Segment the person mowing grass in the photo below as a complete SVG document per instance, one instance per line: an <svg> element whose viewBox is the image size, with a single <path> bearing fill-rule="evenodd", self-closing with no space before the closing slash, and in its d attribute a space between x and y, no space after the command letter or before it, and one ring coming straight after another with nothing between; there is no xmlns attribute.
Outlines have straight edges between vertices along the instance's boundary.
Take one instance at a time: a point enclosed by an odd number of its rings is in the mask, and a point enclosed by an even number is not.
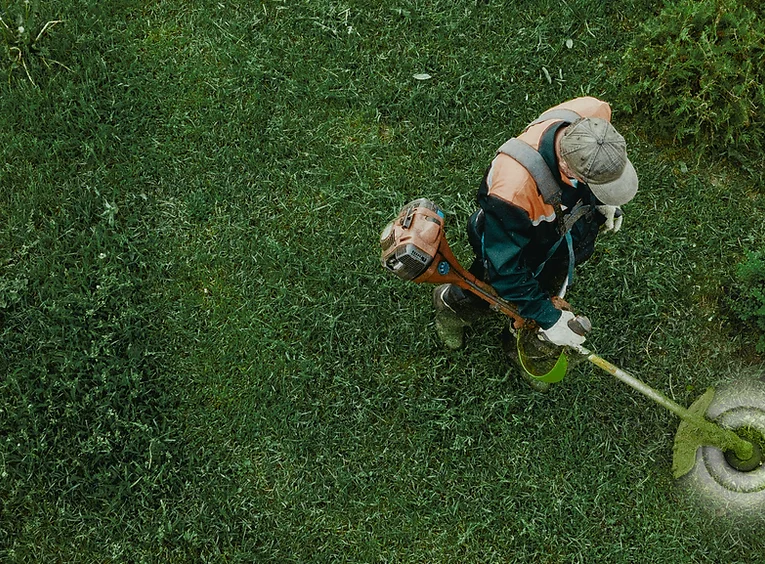
<svg viewBox="0 0 765 564"><path fill-rule="evenodd" d="M608 103L592 97L581 97L560 104L548 110L526 127L521 134L502 145L485 173L477 194L478 210L468 219L468 237L476 257L469 270L478 278L490 283L501 297L517 306L522 317L535 322L538 327L535 337L557 346L578 346L586 339L572 330L567 323L575 317L562 300L566 290L572 283L575 265L582 264L592 255L599 232L618 232L623 222L622 206L634 197L638 188L637 174L626 153L626 142L611 124L611 108ZM436 286L433 295L436 329L446 348L457 349L463 346L465 327L491 311L484 300L452 284Z"/></svg>

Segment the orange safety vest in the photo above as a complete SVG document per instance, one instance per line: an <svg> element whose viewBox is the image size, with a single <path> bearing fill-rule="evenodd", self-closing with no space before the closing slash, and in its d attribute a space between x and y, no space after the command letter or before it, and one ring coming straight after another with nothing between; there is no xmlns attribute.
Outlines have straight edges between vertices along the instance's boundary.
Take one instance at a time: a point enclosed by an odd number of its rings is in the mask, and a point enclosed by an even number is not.
<svg viewBox="0 0 765 564"><path fill-rule="evenodd" d="M489 169L486 180L488 190L487 195L494 197L523 209L528 215L533 225L538 225L542 222L552 222L556 220L556 204L549 188L544 187L543 182L519 153L514 152L524 146L512 143L520 141L536 152L539 148L543 134L553 123L563 121L574 121L574 116L602 118L610 122L611 116L611 109L608 103L592 97L581 97L563 103L551 108L534 121L517 137L506 142L499 150ZM569 179L562 177L564 183L571 185Z"/></svg>

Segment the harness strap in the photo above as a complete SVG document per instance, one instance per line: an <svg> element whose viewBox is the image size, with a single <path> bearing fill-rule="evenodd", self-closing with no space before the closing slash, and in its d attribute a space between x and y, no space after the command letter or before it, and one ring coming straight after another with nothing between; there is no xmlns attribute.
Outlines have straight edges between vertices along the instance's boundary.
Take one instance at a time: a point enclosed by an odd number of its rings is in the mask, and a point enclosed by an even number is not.
<svg viewBox="0 0 765 564"><path fill-rule="evenodd" d="M544 159L539 152L523 141L516 138L511 138L502 145L498 150L499 153L506 154L520 163L529 173L533 178L545 202L549 205L555 206L560 205L561 199L560 188L550 169Z"/></svg>
<svg viewBox="0 0 765 564"><path fill-rule="evenodd" d="M573 247L572 237L570 231L568 231L565 236L567 244L568 250L568 276L567 278L568 282L567 286L569 287L573 285L574 278L575 260L575 255Z"/></svg>
<svg viewBox="0 0 765 564"><path fill-rule="evenodd" d="M564 232L567 233L569 232L577 221L592 211L592 206L584 204L580 201L572 208L570 213L565 217L564 226Z"/></svg>
<svg viewBox="0 0 765 564"><path fill-rule="evenodd" d="M533 274L534 279L539 276L549 260L555 253L561 244L565 240L567 245L568 255L568 262L567 285L569 288L573 283L574 278L575 258L572 237L570 231L568 231L550 248L544 261L538 266L537 270Z"/></svg>

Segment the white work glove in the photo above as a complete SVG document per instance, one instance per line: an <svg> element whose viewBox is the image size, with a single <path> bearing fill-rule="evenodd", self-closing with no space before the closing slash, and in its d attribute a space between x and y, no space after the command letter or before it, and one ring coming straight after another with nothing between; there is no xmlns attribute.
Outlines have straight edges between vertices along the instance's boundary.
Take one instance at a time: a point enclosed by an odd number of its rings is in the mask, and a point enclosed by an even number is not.
<svg viewBox="0 0 765 564"><path fill-rule="evenodd" d="M585 337L579 335L569 328L568 322L576 318L575 314L569 311L561 311L561 317L553 326L546 330L539 329L539 337L558 346L568 346L576 348L586 341Z"/></svg>
<svg viewBox="0 0 765 564"><path fill-rule="evenodd" d="M623 221L623 215L619 207L607 205L596 206L597 211L603 215L606 219L606 222L603 226L603 231L617 233L621 228ZM620 216L616 217L616 216L618 210Z"/></svg>

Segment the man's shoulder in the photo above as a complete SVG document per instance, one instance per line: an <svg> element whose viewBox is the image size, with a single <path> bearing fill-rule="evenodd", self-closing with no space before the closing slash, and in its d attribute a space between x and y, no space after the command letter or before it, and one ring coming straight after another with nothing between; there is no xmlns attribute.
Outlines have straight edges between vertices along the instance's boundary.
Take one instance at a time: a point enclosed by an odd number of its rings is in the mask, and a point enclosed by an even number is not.
<svg viewBox="0 0 765 564"><path fill-rule="evenodd" d="M600 118L610 122L612 113L610 104L597 98L589 96L585 96L566 101L550 109L565 109L572 110L583 117Z"/></svg>
<svg viewBox="0 0 765 564"><path fill-rule="evenodd" d="M536 225L542 221L551 221L556 215L553 207L545 203L530 173L517 161L509 156L499 153L494 160L487 181L487 196L495 198L525 212L532 224Z"/></svg>

